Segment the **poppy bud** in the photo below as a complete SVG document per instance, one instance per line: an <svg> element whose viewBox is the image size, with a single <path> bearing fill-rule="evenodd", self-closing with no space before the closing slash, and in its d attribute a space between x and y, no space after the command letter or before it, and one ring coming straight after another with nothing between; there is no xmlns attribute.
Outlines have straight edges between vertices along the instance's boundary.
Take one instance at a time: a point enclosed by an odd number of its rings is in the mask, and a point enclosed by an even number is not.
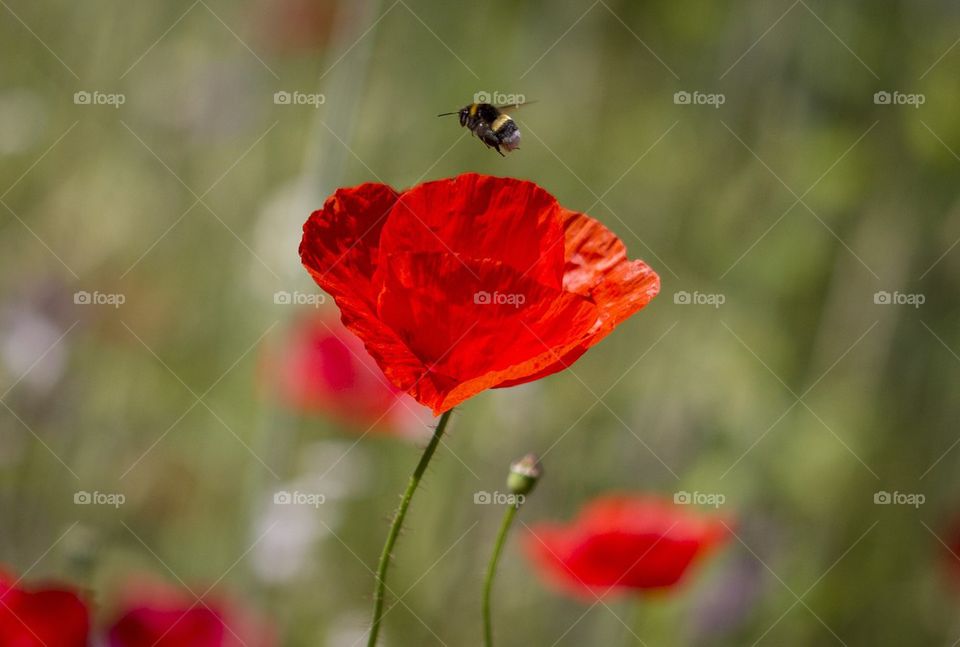
<svg viewBox="0 0 960 647"><path fill-rule="evenodd" d="M543 468L537 455L531 453L526 455L522 458L510 465L510 472L507 479L507 486L511 493L517 495L525 495L530 493L543 473Z"/></svg>

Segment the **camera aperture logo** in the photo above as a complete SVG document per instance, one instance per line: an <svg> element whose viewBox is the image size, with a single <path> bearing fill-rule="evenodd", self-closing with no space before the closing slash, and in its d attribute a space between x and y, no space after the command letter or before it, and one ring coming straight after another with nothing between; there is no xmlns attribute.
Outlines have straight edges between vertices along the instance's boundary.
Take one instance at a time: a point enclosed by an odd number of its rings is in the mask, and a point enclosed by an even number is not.
<svg viewBox="0 0 960 647"><path fill-rule="evenodd" d="M318 493L282 490L275 493L273 499L275 505L302 505L311 506L317 508L325 503L325 495Z"/></svg>
<svg viewBox="0 0 960 647"><path fill-rule="evenodd" d="M121 93L105 93L97 90L91 91L80 90L74 93L72 102L76 105L83 105L112 106L117 109L126 102L126 96Z"/></svg>
<svg viewBox="0 0 960 647"><path fill-rule="evenodd" d="M521 506L525 501L525 495L521 494L505 493L497 491L492 492L482 491L476 491L473 496L473 501L475 505L504 505Z"/></svg>
<svg viewBox="0 0 960 647"><path fill-rule="evenodd" d="M673 98L674 105L706 105L718 108L725 103L726 99L724 94L720 93L705 93L696 90L692 92L682 90L674 93Z"/></svg>
<svg viewBox="0 0 960 647"><path fill-rule="evenodd" d="M896 90L892 92L883 90L876 92L873 96L874 105L909 105L918 108L925 103L926 98L924 94L918 93L903 93Z"/></svg>
<svg viewBox="0 0 960 647"><path fill-rule="evenodd" d="M925 503L925 495L921 493L904 493L897 491L892 492L882 491L877 491L874 495L873 499L875 505L906 505L911 506L917 509Z"/></svg>
<svg viewBox="0 0 960 647"><path fill-rule="evenodd" d="M490 92L482 90L474 93L473 97L474 103L484 104L483 103L505 106L521 104L526 103L526 98L524 94L518 93L507 93L499 91Z"/></svg>
<svg viewBox="0 0 960 647"><path fill-rule="evenodd" d="M78 491L74 493L73 501L75 505L104 505L118 508L125 503L126 498L124 494L120 493L104 493L97 491L92 492L84 491Z"/></svg>
<svg viewBox="0 0 960 647"><path fill-rule="evenodd" d="M125 295L121 293L102 293L98 291L90 292L81 290L74 293L73 304L80 305L109 305L118 308L125 303L126 299Z"/></svg>
<svg viewBox="0 0 960 647"><path fill-rule="evenodd" d="M284 291L274 292L273 299L274 304L279 305L305 305L317 307L326 302L326 295L317 293L304 293L297 291L292 292Z"/></svg>
<svg viewBox="0 0 960 647"><path fill-rule="evenodd" d="M898 291L890 292L882 290L874 293L873 302L878 305L909 305L918 308L925 303L925 295L921 293L902 293Z"/></svg>
<svg viewBox="0 0 960 647"><path fill-rule="evenodd" d="M696 491L692 492L684 491L679 491L674 493L674 503L680 505L704 505L718 508L725 503L726 499L725 495L721 493L708 493Z"/></svg>
<svg viewBox="0 0 960 647"><path fill-rule="evenodd" d="M485 291L479 291L473 294L473 302L478 305L509 305L519 309L526 301L525 295L518 293L503 293L496 291L492 293Z"/></svg>
<svg viewBox="0 0 960 647"><path fill-rule="evenodd" d="M281 90L274 93L273 98L274 105L294 105L299 106L303 105L312 106L316 108L325 103L325 95L321 93L306 93L299 91L290 92Z"/></svg>
<svg viewBox="0 0 960 647"><path fill-rule="evenodd" d="M675 304L682 305L709 305L718 308L724 304L726 300L725 295L720 293L702 293L696 290L692 293L685 291L679 291L674 294L673 300Z"/></svg>

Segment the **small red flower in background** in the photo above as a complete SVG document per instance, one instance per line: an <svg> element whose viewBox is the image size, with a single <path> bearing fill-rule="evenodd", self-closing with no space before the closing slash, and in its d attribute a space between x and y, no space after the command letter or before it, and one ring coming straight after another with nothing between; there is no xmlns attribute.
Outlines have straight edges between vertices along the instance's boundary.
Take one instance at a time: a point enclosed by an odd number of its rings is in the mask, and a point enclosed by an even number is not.
<svg viewBox="0 0 960 647"><path fill-rule="evenodd" d="M56 584L25 588L15 583L15 579L0 571L0 645L7 647L87 647L90 625L89 614L86 604L75 592Z"/></svg>
<svg viewBox="0 0 960 647"><path fill-rule="evenodd" d="M107 647L274 647L277 643L272 633L246 610L240 609L221 599L211 600L205 596L202 602L187 594L164 584L143 581L129 586L121 598L119 614L107 633Z"/></svg>
<svg viewBox="0 0 960 647"><path fill-rule="evenodd" d="M329 415L347 424L402 435L415 435L423 432L430 413L387 380L357 337L343 326L331 311L305 312L296 319L278 344L268 350L265 360L265 378L267 386L283 404L295 410Z"/></svg>
<svg viewBox="0 0 960 647"><path fill-rule="evenodd" d="M649 497L613 497L596 499L585 507L574 522L566 526L543 524L534 527L524 541L528 554L549 582L578 595L602 595L612 592L637 592L669 588L677 584L692 565L728 538L728 529L718 517L697 514L674 503Z"/></svg>
<svg viewBox="0 0 960 647"><path fill-rule="evenodd" d="M372 183L339 190L305 222L300 258L318 284L336 299L345 325L358 336L392 382L438 414L489 388L509 386L535 380L566 368L625 319L646 305L659 291L659 277L642 261L628 261L623 243L596 220L561 207L553 196L529 181L469 174L419 185L399 194L386 185Z"/></svg>

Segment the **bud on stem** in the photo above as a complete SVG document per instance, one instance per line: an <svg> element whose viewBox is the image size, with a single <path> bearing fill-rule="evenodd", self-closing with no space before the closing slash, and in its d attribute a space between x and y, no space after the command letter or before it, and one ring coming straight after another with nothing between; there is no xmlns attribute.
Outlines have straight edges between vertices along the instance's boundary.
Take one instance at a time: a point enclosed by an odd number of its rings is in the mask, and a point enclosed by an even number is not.
<svg viewBox="0 0 960 647"><path fill-rule="evenodd" d="M543 469L538 457L531 453L511 464L506 484L512 494L517 496L517 502L506 508L500 530L496 540L484 583L482 602L482 615L484 634L484 647L493 647L493 638L491 612L491 595L493 582L498 562L503 549L508 532L514 518L524 501L524 497L533 490L538 480L543 475Z"/></svg>
<svg viewBox="0 0 960 647"><path fill-rule="evenodd" d="M509 474L507 480L507 486L511 493L517 495L525 495L530 493L534 488L538 480L543 475L543 469L541 464L537 455L531 453L526 455L511 465Z"/></svg>

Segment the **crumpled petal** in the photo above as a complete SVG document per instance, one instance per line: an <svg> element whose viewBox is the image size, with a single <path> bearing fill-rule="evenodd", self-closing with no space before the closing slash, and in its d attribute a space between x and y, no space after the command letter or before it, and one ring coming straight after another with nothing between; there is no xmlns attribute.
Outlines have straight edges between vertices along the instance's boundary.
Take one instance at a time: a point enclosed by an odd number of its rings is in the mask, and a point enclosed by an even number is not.
<svg viewBox="0 0 960 647"><path fill-rule="evenodd" d="M380 236L389 214L399 196L391 187L382 184L368 183L347 189L339 189L327 199L322 209L313 212L303 227L304 235L299 249L302 262L320 286L326 290L345 293L372 304L376 296L371 283L379 255Z"/></svg>
<svg viewBox="0 0 960 647"><path fill-rule="evenodd" d="M378 289L372 281L379 261L380 234L397 197L396 192L387 185L368 183L352 188L339 190L326 201L322 209L314 212L304 225L304 232L300 247L301 261L319 286L332 296L340 310L342 323L363 340L365 347L381 367L393 366L399 370L416 371L421 364L391 329L383 324L377 316L375 302ZM391 376L384 367L384 373Z"/></svg>
<svg viewBox="0 0 960 647"><path fill-rule="evenodd" d="M660 283L658 275L642 261L627 259L625 246L617 237L599 222L583 214L564 209L565 250L564 289L589 297L597 304L600 314L600 326L588 340L557 359L552 365L537 373L500 384L499 387L507 387L536 380L566 369L589 349L609 334L616 326L649 303L659 293Z"/></svg>

